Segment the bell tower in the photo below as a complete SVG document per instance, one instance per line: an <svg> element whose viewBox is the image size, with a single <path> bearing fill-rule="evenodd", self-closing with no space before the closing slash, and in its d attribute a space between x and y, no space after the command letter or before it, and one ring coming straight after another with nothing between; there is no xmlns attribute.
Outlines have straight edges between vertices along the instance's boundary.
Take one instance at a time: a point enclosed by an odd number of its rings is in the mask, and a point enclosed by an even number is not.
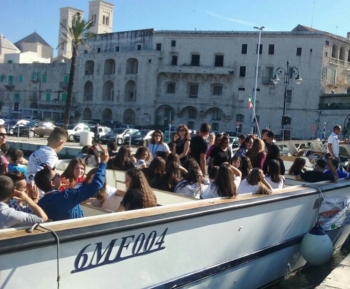
<svg viewBox="0 0 350 289"><path fill-rule="evenodd" d="M114 5L100 0L89 1L89 20L91 20L94 26L90 29L90 31L96 34L111 33L113 29L113 19Z"/></svg>

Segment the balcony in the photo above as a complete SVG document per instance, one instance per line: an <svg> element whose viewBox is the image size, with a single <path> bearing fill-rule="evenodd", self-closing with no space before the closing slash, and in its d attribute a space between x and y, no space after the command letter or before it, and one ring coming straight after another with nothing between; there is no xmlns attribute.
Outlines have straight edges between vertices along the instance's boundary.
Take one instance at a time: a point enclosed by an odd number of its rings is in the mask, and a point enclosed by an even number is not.
<svg viewBox="0 0 350 289"><path fill-rule="evenodd" d="M64 90L67 90L68 86L68 83L66 82L60 82L59 85L60 88Z"/></svg>
<svg viewBox="0 0 350 289"><path fill-rule="evenodd" d="M227 75L231 75L235 74L233 68L229 67L225 67L203 66L192 66L184 64L180 66L168 65L163 65L159 66L158 73L167 73L188 74L206 74Z"/></svg>
<svg viewBox="0 0 350 289"><path fill-rule="evenodd" d="M13 91L15 87L13 81L8 81L8 83L4 85L7 90L12 91Z"/></svg>
<svg viewBox="0 0 350 289"><path fill-rule="evenodd" d="M31 82L36 83L40 82L40 78L38 77L32 77Z"/></svg>
<svg viewBox="0 0 350 289"><path fill-rule="evenodd" d="M333 64L339 65L347 67L350 67L350 62L343 60L341 60L336 58L330 57L329 60L330 63Z"/></svg>
<svg viewBox="0 0 350 289"><path fill-rule="evenodd" d="M319 110L349 110L350 108L350 103L320 103L319 106Z"/></svg>

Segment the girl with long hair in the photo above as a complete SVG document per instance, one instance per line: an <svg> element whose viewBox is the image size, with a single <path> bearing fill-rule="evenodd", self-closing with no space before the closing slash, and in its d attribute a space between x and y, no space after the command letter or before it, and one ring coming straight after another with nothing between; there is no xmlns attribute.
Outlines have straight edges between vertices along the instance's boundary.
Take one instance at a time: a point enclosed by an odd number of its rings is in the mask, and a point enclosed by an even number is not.
<svg viewBox="0 0 350 289"><path fill-rule="evenodd" d="M156 153L159 152L164 152L165 155L168 155L170 152L170 150L167 144L165 143L164 142L164 138L163 134L161 130L158 129L153 132L151 142L148 146L149 151L151 152L152 158L156 157Z"/></svg>
<svg viewBox="0 0 350 289"><path fill-rule="evenodd" d="M266 180L264 174L262 170L258 168L253 168L253 169L247 177L241 183L237 190L238 195L239 194L271 194L272 192L272 188L268 182Z"/></svg>
<svg viewBox="0 0 350 289"><path fill-rule="evenodd" d="M241 162L240 166L240 170L242 174L242 180L243 180L248 176L252 169L252 167L251 162L249 157L243 156L241 157L240 158Z"/></svg>
<svg viewBox="0 0 350 289"><path fill-rule="evenodd" d="M153 179L150 183L151 187L161 190L172 192L174 192L174 190L176 186L182 179L182 172L181 168L179 164L175 162L171 162L167 164L166 168L166 172L164 175L157 179Z"/></svg>
<svg viewBox="0 0 350 289"><path fill-rule="evenodd" d="M250 158L251 163L254 169L255 168L263 169L264 164L266 160L267 154L265 150L265 144L263 140L261 139L255 139L251 148L246 154L246 156Z"/></svg>
<svg viewBox="0 0 350 289"><path fill-rule="evenodd" d="M285 174L285 166L283 161L280 157L280 150L278 146L273 144L271 144L268 149L268 153L266 159L263 170L264 170L264 173L267 174L267 164L272 160L276 160L279 162L280 170L280 174L283 175Z"/></svg>
<svg viewBox="0 0 350 289"><path fill-rule="evenodd" d="M151 156L149 151L147 147L139 147L136 152L135 155L136 161L136 165L140 168L145 168L148 166L148 162L150 161Z"/></svg>
<svg viewBox="0 0 350 289"><path fill-rule="evenodd" d="M182 181L179 182L176 186L174 190L174 192L185 196L192 197L198 199L200 198L200 196L208 186L209 185L203 184L203 176L202 172L199 168L195 169L191 168L189 171Z"/></svg>
<svg viewBox="0 0 350 289"><path fill-rule="evenodd" d="M158 179L161 177L165 174L166 163L164 159L160 157L155 157L151 162L148 168L144 168L143 171L146 178L149 183L151 183L153 179Z"/></svg>
<svg viewBox="0 0 350 289"><path fill-rule="evenodd" d="M178 154L180 158L181 163L183 163L187 158L189 152L190 146L190 138L191 140L190 134L188 128L185 124L180 124L177 129L177 133L179 136L175 143L176 144L175 149L176 154Z"/></svg>
<svg viewBox="0 0 350 289"><path fill-rule="evenodd" d="M210 155L210 168L211 168L215 166L220 166L222 163L229 162L229 161L231 157L231 152L229 149L229 138L225 136L223 136L220 141L219 145L214 147Z"/></svg>
<svg viewBox="0 0 350 289"><path fill-rule="evenodd" d="M175 152L176 148L176 142L179 137L178 133L176 132L174 132L171 137L171 141L168 144L168 146L171 152Z"/></svg>
<svg viewBox="0 0 350 289"><path fill-rule="evenodd" d="M153 207L157 206L157 201L156 197L148 183L142 171L135 168L127 171L125 177L126 193L124 197L118 210L118 212Z"/></svg>
<svg viewBox="0 0 350 289"><path fill-rule="evenodd" d="M299 157L294 160L294 161L288 172L291 175L298 175L303 172L305 172L306 159Z"/></svg>
<svg viewBox="0 0 350 289"><path fill-rule="evenodd" d="M237 151L235 155L237 155L241 157L245 156L246 154L251 148L253 144L255 138L251 135L248 135L242 143L240 147Z"/></svg>
<svg viewBox="0 0 350 289"><path fill-rule="evenodd" d="M82 159L78 158L73 158L69 163L67 167L63 173L61 175L61 185L59 188L60 191L64 191L65 189L72 188L78 183L83 182L85 179L85 165Z"/></svg>
<svg viewBox="0 0 350 289"><path fill-rule="evenodd" d="M90 166L97 167L99 165L100 161L99 153L98 152L95 146L92 146L88 149L86 157L84 158L84 162L86 166Z"/></svg>
<svg viewBox="0 0 350 289"><path fill-rule="evenodd" d="M115 212L119 209L120 204L123 198L118 192L117 188L112 187L106 184L106 179L104 185L102 188L94 197L94 198L88 200L88 201L92 206L101 208ZM94 168L89 171L86 176L85 180L81 183L78 184L74 187L76 188L80 187L83 184L90 184L98 168Z"/></svg>
<svg viewBox="0 0 350 289"><path fill-rule="evenodd" d="M121 146L117 154L114 158L112 158L108 165L108 167L109 169L126 171L130 169L135 167L132 158L131 152L132 152L130 148L125 146Z"/></svg>
<svg viewBox="0 0 350 289"><path fill-rule="evenodd" d="M241 157L240 157L237 155L236 155L230 160L230 164L237 168L238 169L240 169L241 165Z"/></svg>
<svg viewBox="0 0 350 289"><path fill-rule="evenodd" d="M265 178L272 188L273 189L278 189L283 188L284 183L285 179L284 178L280 173L280 165L278 161L279 160L272 159L274 160L270 160L267 165L267 175Z"/></svg>
<svg viewBox="0 0 350 289"><path fill-rule="evenodd" d="M241 173L239 170L228 163L223 163L219 168L218 172L215 179L213 183L208 186L201 196L204 199L220 197L225 197L232 198L236 196L237 192L237 187L239 186L241 179Z"/></svg>

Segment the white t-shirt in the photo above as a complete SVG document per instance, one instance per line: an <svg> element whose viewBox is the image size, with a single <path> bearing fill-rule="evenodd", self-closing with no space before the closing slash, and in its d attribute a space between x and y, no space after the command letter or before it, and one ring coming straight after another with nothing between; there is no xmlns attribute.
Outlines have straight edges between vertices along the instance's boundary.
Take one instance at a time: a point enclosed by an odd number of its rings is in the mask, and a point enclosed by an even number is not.
<svg viewBox="0 0 350 289"><path fill-rule="evenodd" d="M214 198L221 197L219 194L218 196L217 187L215 183L211 183L206 189L201 196L202 199ZM240 185L241 181L241 177L235 175L234 182L237 189Z"/></svg>
<svg viewBox="0 0 350 289"><path fill-rule="evenodd" d="M269 183L273 190L274 189L279 189L283 188L284 183L285 179L282 175L281 177L281 181L278 183L276 183L272 181L270 176L266 176L265 178L268 183Z"/></svg>
<svg viewBox="0 0 350 289"><path fill-rule="evenodd" d="M188 197L192 197L198 199L199 199L202 193L207 189L208 185L204 184L201 184L199 187L197 183L193 184L188 184L188 183L184 186L182 185L188 181L184 180L181 180L176 186L174 190L174 192Z"/></svg>
<svg viewBox="0 0 350 289"><path fill-rule="evenodd" d="M332 132L328 139L327 143L332 145L332 149L333 153L335 156L335 157L339 157L339 140L338 135L333 132ZM327 148L327 152L329 153L328 146Z"/></svg>
<svg viewBox="0 0 350 289"><path fill-rule="evenodd" d="M247 179L244 179L240 184L239 188L238 186L237 194L242 194L251 193L256 194L259 188L259 185L252 185L248 184Z"/></svg>
<svg viewBox="0 0 350 289"><path fill-rule="evenodd" d="M150 144L148 145L148 149L151 153L153 158L155 157L156 152L160 151L163 152L168 152L169 154L170 150L167 144L165 143L161 143L163 144Z"/></svg>

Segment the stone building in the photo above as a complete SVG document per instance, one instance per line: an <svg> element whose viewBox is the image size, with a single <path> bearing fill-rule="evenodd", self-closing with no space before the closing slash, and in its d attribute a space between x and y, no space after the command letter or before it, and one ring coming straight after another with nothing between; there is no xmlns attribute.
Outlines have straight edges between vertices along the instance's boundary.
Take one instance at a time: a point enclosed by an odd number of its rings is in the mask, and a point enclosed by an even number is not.
<svg viewBox="0 0 350 289"><path fill-rule="evenodd" d="M286 91L286 115L291 116L291 123L285 126L287 138L299 137L304 138L319 137L324 129L329 133L335 123L347 124L348 109L346 105L350 105L350 40L333 34L299 25L290 32L262 32L261 44L258 49L258 32L212 31L157 31L153 29L99 34L95 39L88 41L89 49L80 47L78 59L76 79L74 87L75 107L82 115L82 119L97 118L105 120L110 119L142 126L154 124L163 125L184 123L195 129L204 121L211 124L214 131L235 131L249 133L252 125L251 119L252 111L248 109L248 98L253 96L254 92L257 51L259 54L258 80L256 110L259 128L268 127L280 134L285 91L285 71L280 76L281 82L275 85L271 81L279 67L286 68L287 60L291 69L288 73L289 84ZM36 104L43 115L44 103L52 105L52 99L64 100L65 89L69 63L44 65L42 67L50 77L45 86L37 89L42 92ZM34 83L30 80L34 69L30 66L0 66L0 98L2 89L4 95L11 95L16 90L21 91L21 86L16 84L12 92L7 89L4 80L11 72L16 80L20 72L28 76L23 79L23 90L33 91ZM30 94L22 92L18 107L35 109L34 101L27 100ZM292 73L295 66L304 80L298 86L294 80L297 75ZM50 98L42 93L51 89ZM59 65L60 69L56 69L55 65Z"/></svg>

